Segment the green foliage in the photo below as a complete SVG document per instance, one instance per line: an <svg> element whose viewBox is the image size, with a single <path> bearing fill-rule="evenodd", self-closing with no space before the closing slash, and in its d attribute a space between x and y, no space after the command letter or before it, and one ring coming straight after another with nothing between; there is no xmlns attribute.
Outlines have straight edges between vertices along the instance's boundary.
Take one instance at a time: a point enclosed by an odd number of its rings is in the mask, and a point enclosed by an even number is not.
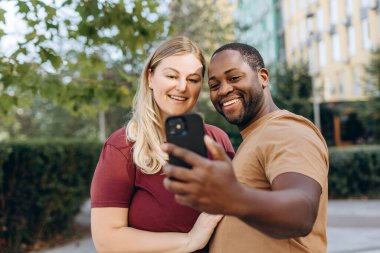
<svg viewBox="0 0 380 253"><path fill-rule="evenodd" d="M79 209L84 200L88 198L91 178L101 149L100 143L94 142L86 142L82 140L73 141L65 140L50 140L48 141L36 141L1 143L0 148L0 239L0 248L6 252L20 252L22 244L27 245L33 244L39 239L47 239L58 234L63 234L70 228Z"/></svg>
<svg viewBox="0 0 380 253"><path fill-rule="evenodd" d="M120 106L126 108L130 106L133 92L132 85L138 78L138 72L150 46L164 31L164 16L157 14L158 0L115 1L87 0L74 1L70 0L55 2L19 0L14 2L17 10L17 14L27 26L27 30L18 44L18 48L9 56L0 54L0 116L9 114L14 107L30 105L34 96L39 95L52 101L77 114L94 114L99 110L105 110L112 106ZM0 10L0 22L4 23L5 10ZM0 40L7 35L1 30Z"/></svg>
<svg viewBox="0 0 380 253"><path fill-rule="evenodd" d="M15 105L24 106L28 105L31 97L36 93L38 88L34 85L42 82L41 76L37 72L39 67L38 64L30 63L18 63L15 61L0 57L0 116L8 113L11 108Z"/></svg>
<svg viewBox="0 0 380 253"><path fill-rule="evenodd" d="M197 43L208 58L217 48L226 43L234 41L234 25L232 17L232 5L225 0L224 1L202 0L204 1L190 0L184 1L180 0L176 0L170 2L170 14L169 19L171 26L171 30L174 35L183 35L188 37Z"/></svg>
<svg viewBox="0 0 380 253"><path fill-rule="evenodd" d="M366 113L366 118L370 123L369 129L374 140L372 141L379 143L380 141L380 48L373 53L371 62L366 69L368 74L366 82L370 84L367 92L369 96L369 100L368 101L366 110L367 114Z"/></svg>
<svg viewBox="0 0 380 253"><path fill-rule="evenodd" d="M233 41L235 37L234 32L234 23L232 17L232 5L226 1L215 1L209 0L201 1L193 0L185 1L178 0L170 2L170 12L169 19L171 27L171 33L174 35L183 35L188 37L199 45L205 56L207 63L212 53L218 48L224 44ZM236 127L230 124L220 115L215 110L211 102L210 102L208 85L207 84L202 87L202 91L195 109L204 116L205 122L220 127L228 133L235 148L240 144L241 140L239 132Z"/></svg>
<svg viewBox="0 0 380 253"><path fill-rule="evenodd" d="M280 109L286 109L292 112L303 116L310 119L312 118L312 105L311 101L312 91L312 80L307 67L305 66L297 66L290 67L286 64L282 65L284 66L279 66L271 77L272 81L271 80L272 93L274 101Z"/></svg>
<svg viewBox="0 0 380 253"><path fill-rule="evenodd" d="M358 146L346 148L330 148L329 188L329 194L331 198L365 197L380 197L380 146L376 145L371 146Z"/></svg>
<svg viewBox="0 0 380 253"><path fill-rule="evenodd" d="M98 136L98 124L96 116L75 116L62 108L54 105L45 100L36 97L35 101L29 106L31 107L19 108L14 111L0 122L0 131L8 134L0 139L9 139L13 140L17 139L36 138L55 138L59 137L64 138L78 138L95 140Z"/></svg>

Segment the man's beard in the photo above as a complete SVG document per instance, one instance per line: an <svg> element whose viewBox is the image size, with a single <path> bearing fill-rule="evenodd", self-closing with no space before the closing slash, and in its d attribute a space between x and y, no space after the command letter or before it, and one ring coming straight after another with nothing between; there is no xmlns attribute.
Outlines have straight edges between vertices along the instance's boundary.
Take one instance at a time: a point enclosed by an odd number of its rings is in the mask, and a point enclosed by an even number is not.
<svg viewBox="0 0 380 253"><path fill-rule="evenodd" d="M251 100L247 102L243 99L241 99L242 107L238 115L225 115L222 110L220 112L226 120L230 123L239 127L244 126L250 122L254 116L254 102Z"/></svg>
<svg viewBox="0 0 380 253"><path fill-rule="evenodd" d="M239 128L243 128L247 125L255 118L259 111L262 106L264 94L261 89L256 91L256 96L252 96L248 97L251 99L246 99L246 98L243 94L239 94L241 105L242 106L240 111L238 115L225 115L221 106L215 107L220 114L230 123L237 126Z"/></svg>

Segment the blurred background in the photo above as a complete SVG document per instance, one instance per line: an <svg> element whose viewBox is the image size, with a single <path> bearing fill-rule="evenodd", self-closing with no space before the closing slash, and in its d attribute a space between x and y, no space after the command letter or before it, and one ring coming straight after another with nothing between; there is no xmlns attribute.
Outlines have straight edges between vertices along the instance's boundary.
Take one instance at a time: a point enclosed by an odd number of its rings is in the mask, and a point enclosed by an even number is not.
<svg viewBox="0 0 380 253"><path fill-rule="evenodd" d="M255 47L260 51L269 70L272 94L278 106L309 118L322 132L330 148L330 198L379 198L380 192L380 112L380 0L171 0L0 0L0 242L14 252L30 249L36 242L73 229L73 220L83 202L89 195L89 185L102 143L110 133L123 126L127 122L133 98L144 62L153 48L162 40L175 35L185 35L199 44L208 60L213 51L223 44L234 41L246 43ZM241 140L239 132L216 113L209 100L206 82L197 107L207 123L215 124L227 131L236 149Z"/></svg>

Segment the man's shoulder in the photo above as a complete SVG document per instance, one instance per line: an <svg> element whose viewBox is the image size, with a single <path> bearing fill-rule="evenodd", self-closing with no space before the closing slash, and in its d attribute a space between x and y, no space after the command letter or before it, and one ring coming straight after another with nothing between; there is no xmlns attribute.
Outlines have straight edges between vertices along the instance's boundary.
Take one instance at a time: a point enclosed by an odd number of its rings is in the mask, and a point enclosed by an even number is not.
<svg viewBox="0 0 380 253"><path fill-rule="evenodd" d="M308 140L315 143L322 143L327 151L327 146L324 138L322 134L318 128L308 119L302 116L287 111L282 114L268 122L263 128L263 132L259 134L266 140L282 140L288 142L297 142L301 140Z"/></svg>
<svg viewBox="0 0 380 253"><path fill-rule="evenodd" d="M319 132L318 128L308 119L300 115L290 112L286 110L281 110L281 111L277 113L264 122L261 126L262 126L262 130L267 131L272 131L278 129L284 130L295 131L298 129L311 129L316 132Z"/></svg>

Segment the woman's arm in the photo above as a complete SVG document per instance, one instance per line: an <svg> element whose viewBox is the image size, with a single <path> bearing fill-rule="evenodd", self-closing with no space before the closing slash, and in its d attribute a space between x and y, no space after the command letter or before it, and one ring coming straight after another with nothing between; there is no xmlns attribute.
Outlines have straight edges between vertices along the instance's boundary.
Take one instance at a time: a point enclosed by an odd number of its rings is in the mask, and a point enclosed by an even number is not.
<svg viewBox="0 0 380 253"><path fill-rule="evenodd" d="M203 213L199 217L192 230L188 233L165 232L161 233L144 231L128 227L128 208L117 208L109 207L107 208L91 208L91 223L92 237L96 248L99 253L113 253L144 252L158 253L161 252L169 253L182 252L191 252L203 248L209 240L215 227L222 217Z"/></svg>

